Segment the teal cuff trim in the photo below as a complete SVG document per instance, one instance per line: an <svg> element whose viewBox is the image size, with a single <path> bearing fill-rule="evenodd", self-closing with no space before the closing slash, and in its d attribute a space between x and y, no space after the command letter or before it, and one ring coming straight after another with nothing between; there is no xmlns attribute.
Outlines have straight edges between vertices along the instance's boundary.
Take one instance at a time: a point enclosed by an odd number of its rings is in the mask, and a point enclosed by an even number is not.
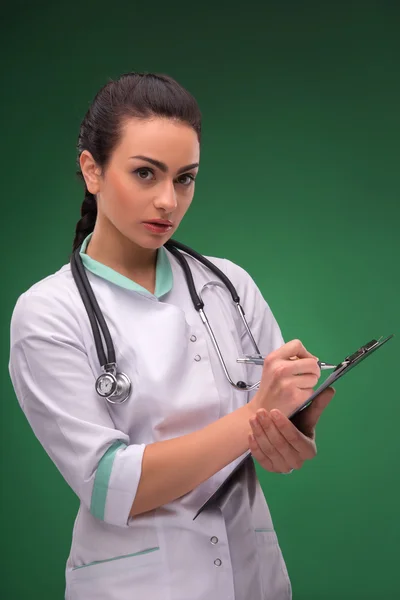
<svg viewBox="0 0 400 600"><path fill-rule="evenodd" d="M120 441L116 441L106 452L101 459L98 465L92 492L90 512L95 517L103 521L104 521L105 508L109 482L116 453L122 447L127 448L126 444Z"/></svg>
<svg viewBox="0 0 400 600"><path fill-rule="evenodd" d="M113 561L137 556L150 553L159 550L159 547L155 547L143 551L131 554L119 556L104 560L98 561L94 561L90 563L75 567L71 570L75 570L88 567L93 565L100 564Z"/></svg>
<svg viewBox="0 0 400 600"><path fill-rule="evenodd" d="M93 234L91 232L84 240L81 246L80 255L85 268L96 275L121 287L150 296L153 296L149 291L131 279L119 273L113 269L93 259L86 254L86 249ZM162 246L157 251L156 274L156 283L154 296L159 298L171 291L173 284L173 276L171 266L166 249Z"/></svg>

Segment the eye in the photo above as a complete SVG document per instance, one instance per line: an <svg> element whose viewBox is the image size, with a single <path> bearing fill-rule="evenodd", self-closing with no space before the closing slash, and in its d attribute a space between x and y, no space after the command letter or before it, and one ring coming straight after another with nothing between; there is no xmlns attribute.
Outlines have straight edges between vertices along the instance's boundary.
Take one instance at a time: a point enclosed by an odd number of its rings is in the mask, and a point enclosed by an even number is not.
<svg viewBox="0 0 400 600"><path fill-rule="evenodd" d="M154 173L152 169L147 167L142 167L137 169L132 173L136 174L139 179L144 180L151 180L154 175Z"/></svg>
<svg viewBox="0 0 400 600"><path fill-rule="evenodd" d="M195 180L195 176L189 173L188 174L184 174L179 176L177 180L179 183L185 186L188 186L192 184Z"/></svg>

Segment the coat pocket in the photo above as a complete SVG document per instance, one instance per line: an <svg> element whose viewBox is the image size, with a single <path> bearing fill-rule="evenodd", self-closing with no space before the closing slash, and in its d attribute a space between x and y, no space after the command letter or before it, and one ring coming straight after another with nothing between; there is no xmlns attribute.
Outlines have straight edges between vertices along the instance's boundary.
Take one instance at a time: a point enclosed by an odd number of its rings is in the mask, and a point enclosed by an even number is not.
<svg viewBox="0 0 400 600"><path fill-rule="evenodd" d="M292 596L292 590L289 577L275 531L271 529L256 529L255 531L260 568L260 575L263 594L263 598L277 600L291 600Z"/></svg>
<svg viewBox="0 0 400 600"><path fill-rule="evenodd" d="M149 598L156 600L161 600L163 596L162 589L165 585L164 572L160 550L157 546L140 552L116 557L91 563L68 570L66 576L66 600L122 600L126 598L136 597L145 599Z"/></svg>

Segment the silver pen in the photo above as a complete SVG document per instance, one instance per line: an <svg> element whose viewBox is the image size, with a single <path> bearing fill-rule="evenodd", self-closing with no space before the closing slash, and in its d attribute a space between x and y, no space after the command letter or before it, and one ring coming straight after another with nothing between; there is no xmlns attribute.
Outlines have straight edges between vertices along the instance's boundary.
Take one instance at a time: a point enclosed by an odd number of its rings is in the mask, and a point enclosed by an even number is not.
<svg viewBox="0 0 400 600"><path fill-rule="evenodd" d="M254 364L259 365L263 365L265 357L258 355L247 355L237 359L237 363ZM335 369L337 365L332 364L320 361L317 362L321 370L328 370Z"/></svg>

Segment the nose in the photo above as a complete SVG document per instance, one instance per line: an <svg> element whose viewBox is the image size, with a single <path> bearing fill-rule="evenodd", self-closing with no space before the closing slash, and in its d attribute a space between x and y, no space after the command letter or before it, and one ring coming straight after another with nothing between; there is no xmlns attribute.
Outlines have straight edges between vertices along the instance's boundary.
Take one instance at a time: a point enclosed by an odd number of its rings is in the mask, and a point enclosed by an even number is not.
<svg viewBox="0 0 400 600"><path fill-rule="evenodd" d="M166 181L164 186L158 190L159 192L154 200L154 206L158 209L164 210L166 213L170 213L177 208L177 200L175 187L173 182Z"/></svg>

